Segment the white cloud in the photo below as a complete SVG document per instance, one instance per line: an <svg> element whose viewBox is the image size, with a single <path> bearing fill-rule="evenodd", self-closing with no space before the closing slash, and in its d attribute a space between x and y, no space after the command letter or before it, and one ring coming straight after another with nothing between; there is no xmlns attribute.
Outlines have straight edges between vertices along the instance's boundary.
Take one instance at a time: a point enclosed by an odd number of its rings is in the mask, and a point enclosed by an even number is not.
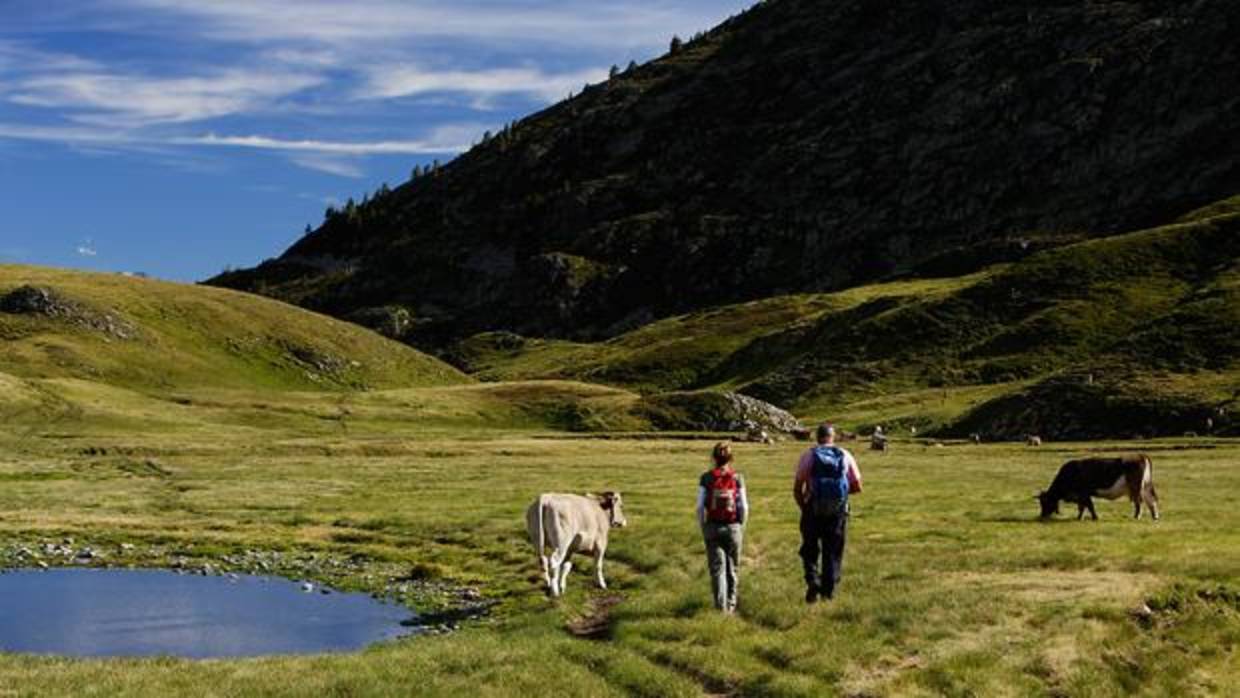
<svg viewBox="0 0 1240 698"><path fill-rule="evenodd" d="M203 76L165 77L73 72L38 75L19 80L9 92L8 100L19 105L58 109L74 121L113 127L131 128L162 123L190 122L250 111L267 106L278 99L321 83L323 78L311 75L286 73L267 73L236 69Z"/></svg>
<svg viewBox="0 0 1240 698"><path fill-rule="evenodd" d="M110 146L127 148L184 146L244 148L249 149L358 156L405 154L411 155L450 154L466 150L468 143L487 127L476 124L448 125L434 128L424 140L393 141L349 141L293 140L258 135L236 136L209 134L197 136L181 136L163 137L81 126L52 126L42 127L0 123L0 138L44 142L54 142L77 146Z"/></svg>
<svg viewBox="0 0 1240 698"><path fill-rule="evenodd" d="M686 33L707 28L719 20L722 11L717 0L705 1L613 0L607 3L582 3L565 0L533 2L462 0L434 3L399 0L354 0L344 7L336 0L301 0L297 2L262 0L115 0L117 5L142 10L150 23L150 12L164 13L165 17L188 19L186 27L210 39L264 43L275 41L310 41L337 46L372 47L379 43L413 40L419 38L450 38L491 42L508 41L599 47L661 46L674 33ZM733 1L738 10L744 4Z"/></svg>
<svg viewBox="0 0 1240 698"><path fill-rule="evenodd" d="M76 246L75 250L78 255L84 257L95 257L98 253L96 247L91 239L87 239Z"/></svg>
<svg viewBox="0 0 1240 698"><path fill-rule="evenodd" d="M547 74L536 68L501 68L479 71L430 71L411 65L393 65L369 69L364 83L357 92L357 96L368 99L401 97L440 92L452 92L488 96L512 93L521 93L535 95L546 101L554 101L565 97L570 91L579 90L585 83L602 81L608 73L603 69L592 69L560 74Z"/></svg>
<svg viewBox="0 0 1240 698"><path fill-rule="evenodd" d="M290 161L299 166L309 169L343 177L354 178L361 178L366 174L356 159L334 155L310 154L298 154L290 156Z"/></svg>
<svg viewBox="0 0 1240 698"><path fill-rule="evenodd" d="M284 151L296 151L343 155L402 154L429 154L458 152L468 147L462 144L438 140L439 134L452 132L437 129L429 140L353 142L310 140L287 140L263 136L221 136L210 134L201 136L176 138L168 141L173 144L186 145L245 148Z"/></svg>

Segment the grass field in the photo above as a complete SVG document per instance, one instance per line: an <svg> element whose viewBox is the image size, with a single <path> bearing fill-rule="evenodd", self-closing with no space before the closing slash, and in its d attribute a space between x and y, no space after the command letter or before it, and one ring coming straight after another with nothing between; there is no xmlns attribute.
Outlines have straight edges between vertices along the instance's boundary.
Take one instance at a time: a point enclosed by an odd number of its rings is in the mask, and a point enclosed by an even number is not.
<svg viewBox="0 0 1240 698"><path fill-rule="evenodd" d="M0 695L566 695L856 695L1240 695L1240 509L1240 443L1197 441L983 446L898 443L887 456L859 452L867 491L856 500L844 584L835 603L803 605L789 473L802 444L738 445L739 466L748 478L754 515L746 536L740 615L724 618L710 609L700 538L691 514L695 483L711 442L699 440L592 439L551 432L535 419L515 420L473 386L355 394L345 406L339 393L195 394L175 403L83 382L10 381L7 395L18 401L19 389L53 391L73 406L54 421L18 412L0 433L0 554L21 565L13 550L71 538L104 554L95 564L217 564L249 551L364 561L355 567L291 570L345 586L383 592L398 578L423 583L409 601L451 607L457 588L475 589L495 605L485 619L465 622L456 633L409 639L351 655L208 661L165 659L86 661L0 654ZM630 527L615 533L608 559L609 592L592 588L589 561L581 558L564 599L550 602L539 589L536 563L524 533L522 510L539 491L597 491L614 488L624 492ZM1033 495L1071 455L1140 447L1152 455L1165 520L1131 521L1127 504L1100 503L1101 522L1037 521ZM607 612L604 639L578 639L567 628L587 617L601 623ZM1146 618L1130 614L1144 602L1153 610Z"/></svg>

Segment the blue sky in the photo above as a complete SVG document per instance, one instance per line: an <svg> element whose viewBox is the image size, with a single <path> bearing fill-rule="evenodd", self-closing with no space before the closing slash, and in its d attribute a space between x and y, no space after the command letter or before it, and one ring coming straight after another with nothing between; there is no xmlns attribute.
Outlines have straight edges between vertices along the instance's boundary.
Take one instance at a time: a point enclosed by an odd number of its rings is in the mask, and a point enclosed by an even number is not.
<svg viewBox="0 0 1240 698"><path fill-rule="evenodd" d="M706 29L751 4L750 0L228 0L0 0L0 261L115 271L140 271L171 280L199 280L230 266L248 266L280 252L300 236L306 224L318 225L325 206L406 180L413 165L448 159L494 128L602 79L611 65L650 59L664 51L670 37Z"/></svg>

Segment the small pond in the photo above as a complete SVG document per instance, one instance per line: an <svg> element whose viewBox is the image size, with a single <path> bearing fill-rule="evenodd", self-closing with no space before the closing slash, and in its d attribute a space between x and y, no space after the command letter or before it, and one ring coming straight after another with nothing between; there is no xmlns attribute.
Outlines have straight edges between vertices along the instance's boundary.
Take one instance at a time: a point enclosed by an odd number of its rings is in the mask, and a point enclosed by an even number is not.
<svg viewBox="0 0 1240 698"><path fill-rule="evenodd" d="M44 571L22 570L0 574L0 651L89 657L163 655L199 658L352 651L409 633L400 623L415 616L409 609L356 593L321 593L320 588L281 578L243 575L201 576L158 570L82 569L53 569Z"/></svg>

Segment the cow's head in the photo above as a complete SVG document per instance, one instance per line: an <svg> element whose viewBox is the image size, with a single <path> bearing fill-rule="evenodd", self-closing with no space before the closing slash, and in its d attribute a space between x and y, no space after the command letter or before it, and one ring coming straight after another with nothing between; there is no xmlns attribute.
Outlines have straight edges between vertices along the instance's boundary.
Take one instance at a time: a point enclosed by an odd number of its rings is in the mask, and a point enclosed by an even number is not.
<svg viewBox="0 0 1240 698"><path fill-rule="evenodd" d="M599 496L600 505L609 515L609 521L612 528L625 527L627 523L622 510L622 500L620 492L605 492Z"/></svg>
<svg viewBox="0 0 1240 698"><path fill-rule="evenodd" d="M1035 499L1039 501L1041 508L1041 518L1048 518L1055 514L1059 514L1059 498L1052 496L1047 490L1035 495Z"/></svg>

